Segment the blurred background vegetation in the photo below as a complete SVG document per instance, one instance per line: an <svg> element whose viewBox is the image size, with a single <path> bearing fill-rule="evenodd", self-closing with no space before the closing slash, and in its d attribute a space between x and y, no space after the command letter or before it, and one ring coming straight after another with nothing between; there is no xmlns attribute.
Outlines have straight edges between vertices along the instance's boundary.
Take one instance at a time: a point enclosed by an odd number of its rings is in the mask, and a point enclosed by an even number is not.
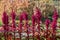
<svg viewBox="0 0 60 40"><path fill-rule="evenodd" d="M41 10L43 18L45 18L47 15L51 20L52 18L51 17L53 13L54 7L56 7L60 18L60 7L59 3L60 5L60 0L23 0L25 1L21 0L0 0L0 19L2 19L2 14L4 10L4 5L6 5L6 9L5 9L9 16L10 16L12 6L15 11L17 16L16 19L16 20L20 20L18 19L18 15L19 15L21 11L26 10L28 12L29 16L29 21L31 18L31 16L33 12L33 7L36 6ZM3 23L1 21L3 20L0 20L0 25ZM45 20L43 19L42 19L43 21ZM10 20L11 20L11 19L10 18Z"/></svg>

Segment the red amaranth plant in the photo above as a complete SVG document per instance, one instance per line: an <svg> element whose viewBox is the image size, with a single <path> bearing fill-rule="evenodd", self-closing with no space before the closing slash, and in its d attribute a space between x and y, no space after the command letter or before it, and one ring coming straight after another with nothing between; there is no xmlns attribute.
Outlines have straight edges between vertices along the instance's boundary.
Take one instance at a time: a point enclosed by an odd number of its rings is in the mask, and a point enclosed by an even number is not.
<svg viewBox="0 0 60 40"><path fill-rule="evenodd" d="M12 20L12 28L16 28L15 25L15 21L16 15L14 11L12 10L11 14Z"/></svg>
<svg viewBox="0 0 60 40"><path fill-rule="evenodd" d="M56 9L54 9L54 13L52 17L53 18L51 26L52 28L52 36L53 36L52 40L55 40L56 33L56 29L57 25L58 14Z"/></svg>
<svg viewBox="0 0 60 40"><path fill-rule="evenodd" d="M20 39L21 40L21 36L22 28L23 23L22 25L23 17L22 12L19 17L19 22L20 20L19 27Z"/></svg>
<svg viewBox="0 0 60 40"><path fill-rule="evenodd" d="M36 7L34 10L34 14L32 16L32 20L33 32L33 37L34 35L34 27L36 22L38 25L37 29L38 27L38 37L37 35L38 40L40 40L40 34L39 36L40 32L40 25L42 14L41 16L41 11ZM33 40L34 40L34 39L33 38Z"/></svg>
<svg viewBox="0 0 60 40"><path fill-rule="evenodd" d="M55 40L56 33L56 29L57 25L56 21L54 21L51 23L52 31L52 40Z"/></svg>
<svg viewBox="0 0 60 40"><path fill-rule="evenodd" d="M35 17L36 16L32 15L32 23L33 31L32 29L33 33L33 40L34 40L34 31L35 21Z"/></svg>
<svg viewBox="0 0 60 40"><path fill-rule="evenodd" d="M36 16L39 18L37 19L41 21L42 16L41 9L40 11L38 7L36 7Z"/></svg>
<svg viewBox="0 0 60 40"><path fill-rule="evenodd" d="M38 34L41 34L40 33L40 24L42 16L41 12L37 6L35 10L37 12L33 14L35 14L36 22L38 25ZM40 35L38 35L37 39L38 37L38 40L40 40Z"/></svg>
<svg viewBox="0 0 60 40"><path fill-rule="evenodd" d="M51 40L49 39L49 35L51 34L48 33L49 31L48 27L49 29L50 20L48 18L45 20L46 30L46 40L49 40L47 39Z"/></svg>
<svg viewBox="0 0 60 40"><path fill-rule="evenodd" d="M2 18L3 25L4 24L8 25L6 24L10 23L8 21L8 16L6 12L4 12Z"/></svg>
<svg viewBox="0 0 60 40"><path fill-rule="evenodd" d="M54 8L53 17L52 15L53 20L57 20L59 15L58 14L57 10L55 9Z"/></svg>
<svg viewBox="0 0 60 40"><path fill-rule="evenodd" d="M23 19L26 21L25 26L27 29L27 36L28 38L27 39L29 40L29 35L28 26L29 28L28 23L28 15L26 11L23 11Z"/></svg>
<svg viewBox="0 0 60 40"><path fill-rule="evenodd" d="M47 31L50 23L50 20L47 18L45 21L46 27L46 29Z"/></svg>
<svg viewBox="0 0 60 40"><path fill-rule="evenodd" d="M4 25L4 30L8 31L7 27L8 29L8 22L9 24L8 17L8 16L6 12L3 13L2 21Z"/></svg>
<svg viewBox="0 0 60 40"><path fill-rule="evenodd" d="M8 26L9 22L8 20L8 16L6 12L4 11L2 18L2 21L4 25L3 24L4 32L5 40L7 40L7 38L6 31L8 35L8 28L9 30Z"/></svg>
<svg viewBox="0 0 60 40"><path fill-rule="evenodd" d="M15 31L16 27L15 24L15 20L16 16L15 11L14 12L12 8L11 18L12 16L12 29L14 32L14 40L15 40Z"/></svg>
<svg viewBox="0 0 60 40"><path fill-rule="evenodd" d="M26 22L25 27L27 27L27 33L28 37L29 37L28 30L28 15L24 10L20 15L19 20L20 18L20 26L19 27L22 32L22 21L25 20ZM21 31L20 33L20 40L21 38ZM28 39L29 40L29 38Z"/></svg>
<svg viewBox="0 0 60 40"><path fill-rule="evenodd" d="M57 26L57 24L58 14L56 9L54 9L54 12L52 18L53 18L52 23L52 29L55 30Z"/></svg>
<svg viewBox="0 0 60 40"><path fill-rule="evenodd" d="M26 11L23 11L22 14L23 14L23 18L24 20L28 20L28 15Z"/></svg>
<svg viewBox="0 0 60 40"><path fill-rule="evenodd" d="M37 19L38 28L38 32L40 35L40 26L41 18L42 16L40 11L38 9L37 13L38 12L36 15ZM39 34L37 38L40 40L40 36Z"/></svg>

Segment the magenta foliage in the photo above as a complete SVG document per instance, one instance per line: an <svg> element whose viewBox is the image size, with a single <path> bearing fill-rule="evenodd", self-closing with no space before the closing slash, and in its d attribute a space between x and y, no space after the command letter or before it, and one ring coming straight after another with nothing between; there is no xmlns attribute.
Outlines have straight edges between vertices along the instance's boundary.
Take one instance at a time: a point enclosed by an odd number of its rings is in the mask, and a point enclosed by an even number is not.
<svg viewBox="0 0 60 40"><path fill-rule="evenodd" d="M35 21L35 17L36 16L32 15L32 27L33 31L32 29L33 33L33 40L34 40L34 31Z"/></svg>
<svg viewBox="0 0 60 40"><path fill-rule="evenodd" d="M40 34L40 23L42 15L41 16L41 12L36 6L36 11L35 16L33 13L32 17L32 21L33 31L33 37L34 35L34 28L36 22L38 25L38 33ZM38 39L40 40L40 35L39 35Z"/></svg>
<svg viewBox="0 0 60 40"><path fill-rule="evenodd" d="M56 9L55 9L53 13L53 16L52 17L54 21L56 19L57 21L58 17L58 13Z"/></svg>
<svg viewBox="0 0 60 40"><path fill-rule="evenodd" d="M28 15L26 11L23 11L23 19L26 20L26 25L25 26L29 25L28 24Z"/></svg>
<svg viewBox="0 0 60 40"><path fill-rule="evenodd" d="M23 15L21 13L19 19L20 20L20 24L19 25L20 29L22 29L22 27Z"/></svg>
<svg viewBox="0 0 60 40"><path fill-rule="evenodd" d="M28 16L26 12L27 11L22 11L24 12L21 12L20 16L19 20L20 18L20 28L22 28L22 21L25 20L27 21L28 20Z"/></svg>
<svg viewBox="0 0 60 40"><path fill-rule="evenodd" d="M47 18L45 21L47 31L50 23L50 20Z"/></svg>
<svg viewBox="0 0 60 40"><path fill-rule="evenodd" d="M21 13L19 19L21 24L22 23L23 17L23 15Z"/></svg>
<svg viewBox="0 0 60 40"><path fill-rule="evenodd" d="M55 8L54 13L52 17L53 18L52 25L53 30L55 30L57 26L57 22L58 16L57 10Z"/></svg>
<svg viewBox="0 0 60 40"><path fill-rule="evenodd" d="M57 27L57 25L56 21L53 21L52 23L52 27L53 29Z"/></svg>
<svg viewBox="0 0 60 40"><path fill-rule="evenodd" d="M19 17L19 22L20 20L19 27L20 33L19 31L20 35L20 40L21 40L21 35L22 27L23 23L22 25L23 18L23 14L21 13Z"/></svg>
<svg viewBox="0 0 60 40"><path fill-rule="evenodd" d="M29 35L28 26L29 28L28 23L28 15L26 11L22 11L24 12L21 14L23 14L23 18L26 22L25 26L27 27L27 32L28 38L27 39L29 40Z"/></svg>
<svg viewBox="0 0 60 40"><path fill-rule="evenodd" d="M37 16L38 20L41 20L42 16L41 12L37 6L36 8L36 18Z"/></svg>
<svg viewBox="0 0 60 40"><path fill-rule="evenodd" d="M9 24L8 16L6 12L3 13L2 21L4 25L3 27L5 28L3 29L8 31L8 22Z"/></svg>
<svg viewBox="0 0 60 40"><path fill-rule="evenodd" d="M28 15L26 11L23 11L22 14L23 14L23 18L24 20L28 20Z"/></svg>
<svg viewBox="0 0 60 40"><path fill-rule="evenodd" d="M36 16L32 15L32 26L36 25L35 24L35 17Z"/></svg>
<svg viewBox="0 0 60 40"><path fill-rule="evenodd" d="M20 16L19 20L20 18L20 28L22 28L22 21L25 20L27 21L28 20L28 16L26 12L27 11L22 11L24 12L21 12ZM26 25L27 27L27 24Z"/></svg>
<svg viewBox="0 0 60 40"><path fill-rule="evenodd" d="M11 16L13 20L14 20L16 16L15 11L12 10Z"/></svg>
<svg viewBox="0 0 60 40"><path fill-rule="evenodd" d="M25 20L26 21L26 25L25 25L27 28L28 30L28 21L27 23L28 19L28 15L26 11L23 11L20 15L20 19L19 17L20 21L20 30L22 30L22 21ZM29 36L28 31L27 29L27 34L29 38ZM21 35L20 36L21 38ZM28 40L29 40L29 39L28 38Z"/></svg>
<svg viewBox="0 0 60 40"><path fill-rule="evenodd" d="M6 12L4 12L3 15L2 20L3 24L8 24L9 23L8 20L8 16Z"/></svg>
<svg viewBox="0 0 60 40"><path fill-rule="evenodd" d="M51 25L52 29L52 36L53 36L52 40L55 40L56 30L57 25L57 21L55 20L54 19Z"/></svg>
<svg viewBox="0 0 60 40"><path fill-rule="evenodd" d="M51 26L53 30L54 33L55 31L57 26L57 22L58 21L54 20L51 25Z"/></svg>
<svg viewBox="0 0 60 40"><path fill-rule="evenodd" d="M15 18L16 16L15 11L12 10L11 16L12 18L12 28L16 28L15 25Z"/></svg>
<svg viewBox="0 0 60 40"><path fill-rule="evenodd" d="M40 35L40 24L42 16L41 11L36 7L37 12L36 10L36 16L38 27L38 32ZM37 38L40 40L40 36L39 34Z"/></svg>
<svg viewBox="0 0 60 40"><path fill-rule="evenodd" d="M52 30L53 34L52 32L53 36L52 40L55 40L55 37L54 36L56 35L56 31L55 31L57 26L57 22L58 16L57 10L55 8L54 13L52 17L53 19L51 24Z"/></svg>

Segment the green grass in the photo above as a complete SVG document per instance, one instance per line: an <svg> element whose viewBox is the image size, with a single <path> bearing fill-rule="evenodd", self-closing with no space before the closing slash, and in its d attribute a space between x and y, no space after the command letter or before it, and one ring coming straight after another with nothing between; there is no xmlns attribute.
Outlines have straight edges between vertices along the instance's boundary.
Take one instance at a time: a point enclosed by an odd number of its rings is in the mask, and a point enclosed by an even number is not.
<svg viewBox="0 0 60 40"><path fill-rule="evenodd" d="M60 18L59 17L57 21L60 22Z"/></svg>
<svg viewBox="0 0 60 40"><path fill-rule="evenodd" d="M0 26L2 26L2 22L0 20Z"/></svg>

